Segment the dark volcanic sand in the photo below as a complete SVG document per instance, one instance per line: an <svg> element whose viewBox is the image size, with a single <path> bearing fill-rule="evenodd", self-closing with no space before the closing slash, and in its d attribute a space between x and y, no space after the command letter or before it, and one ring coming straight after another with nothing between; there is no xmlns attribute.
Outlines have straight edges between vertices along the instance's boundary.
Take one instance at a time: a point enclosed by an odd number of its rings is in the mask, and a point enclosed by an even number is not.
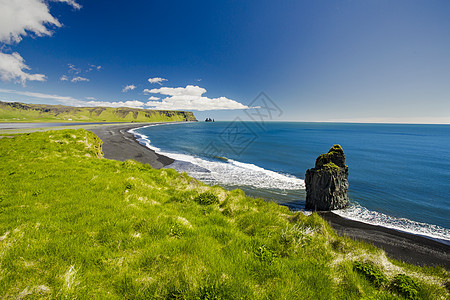
<svg viewBox="0 0 450 300"><path fill-rule="evenodd" d="M150 165L154 168L159 169L174 162L174 160L168 157L156 153L152 150L142 145L135 139L133 134L127 132L128 130L147 125L145 124L133 125L120 125L102 126L90 129L89 130L95 133L103 142L102 148L105 158L123 161L131 159Z"/></svg>
<svg viewBox="0 0 450 300"><path fill-rule="evenodd" d="M427 238L379 226L372 225L343 218L331 212L320 212L319 215L323 218L341 235L347 236L351 238L368 242L384 250L389 257L409 263L424 266L438 265L450 271L450 246Z"/></svg>

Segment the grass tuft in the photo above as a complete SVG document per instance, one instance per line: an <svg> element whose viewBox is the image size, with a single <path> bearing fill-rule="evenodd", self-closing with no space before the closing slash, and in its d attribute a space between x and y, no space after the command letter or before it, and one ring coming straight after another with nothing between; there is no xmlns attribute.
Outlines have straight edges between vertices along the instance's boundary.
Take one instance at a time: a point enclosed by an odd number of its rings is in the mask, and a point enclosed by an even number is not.
<svg viewBox="0 0 450 300"><path fill-rule="evenodd" d="M393 279L389 286L391 290L403 296L407 299L411 299L414 300L419 299L419 295L420 287L412 278L404 274L397 274Z"/></svg>
<svg viewBox="0 0 450 300"><path fill-rule="evenodd" d="M195 197L194 201L202 205L206 205L217 204L219 203L219 199L216 195L209 191L202 193L196 197Z"/></svg>
<svg viewBox="0 0 450 300"><path fill-rule="evenodd" d="M353 260L368 257L373 261L384 260L379 251L366 244L338 236L324 220L314 213L308 216L271 202L246 196L242 190L227 191L218 186L210 187L171 169L157 170L132 160L121 162L104 159L101 150L101 140L92 133L81 129L30 133L0 140L0 175L2 179L0 183L0 298L60 299L64 298L131 299L394 299L405 295L415 287L404 278L397 278L390 289L379 289L353 268ZM449 276L447 271L441 268L430 269L402 264L395 267L412 278L427 278L427 282L420 281L419 297L430 299L444 299L450 296L445 286Z"/></svg>

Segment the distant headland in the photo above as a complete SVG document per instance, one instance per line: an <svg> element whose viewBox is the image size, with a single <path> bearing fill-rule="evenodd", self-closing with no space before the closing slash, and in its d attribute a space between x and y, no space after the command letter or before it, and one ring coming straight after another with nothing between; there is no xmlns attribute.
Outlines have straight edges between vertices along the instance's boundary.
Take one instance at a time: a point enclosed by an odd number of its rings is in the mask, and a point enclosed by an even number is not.
<svg viewBox="0 0 450 300"><path fill-rule="evenodd" d="M188 111L155 110L123 107L118 108L106 107L77 107L58 105L34 104L28 104L17 102L4 102L0 101L0 122L96 122L165 122L170 121L174 122L191 121L197 121L193 113Z"/></svg>

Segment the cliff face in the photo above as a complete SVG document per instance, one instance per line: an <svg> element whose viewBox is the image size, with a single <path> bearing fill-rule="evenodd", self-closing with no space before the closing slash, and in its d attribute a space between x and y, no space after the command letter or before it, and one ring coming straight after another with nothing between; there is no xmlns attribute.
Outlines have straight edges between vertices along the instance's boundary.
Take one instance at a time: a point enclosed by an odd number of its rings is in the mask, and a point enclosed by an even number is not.
<svg viewBox="0 0 450 300"><path fill-rule="evenodd" d="M307 196L306 197L306 209L319 210L321 211L345 208L348 204L347 192L348 188L348 166L345 165L345 155L343 150L340 145L333 145L333 146L328 153L320 155L316 160L315 167L307 170L305 180Z"/></svg>
<svg viewBox="0 0 450 300"><path fill-rule="evenodd" d="M19 121L23 122L42 121L70 121L93 122L153 122L176 121L197 121L192 112L182 111L171 111L129 108L123 107L119 108L103 107L76 107L57 105L31 104L27 104L16 102L4 102L0 101L0 122L15 122Z"/></svg>

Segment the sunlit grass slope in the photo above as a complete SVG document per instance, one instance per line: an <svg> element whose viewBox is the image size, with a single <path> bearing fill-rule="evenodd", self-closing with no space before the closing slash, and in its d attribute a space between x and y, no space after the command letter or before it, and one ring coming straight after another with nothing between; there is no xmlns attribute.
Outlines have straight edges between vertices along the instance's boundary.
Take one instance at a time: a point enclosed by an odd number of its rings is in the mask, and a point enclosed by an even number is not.
<svg viewBox="0 0 450 300"><path fill-rule="evenodd" d="M316 214L307 216L270 202L247 197L240 190L226 191L220 187L210 187L174 170L157 170L133 161L119 162L102 158L101 141L92 133L81 129L41 132L0 139L1 174L0 195L0 298L24 298L161 299L397 299L402 295L427 299L444 299L450 296L445 286L449 273L439 268L420 268L389 261L381 251L371 246L340 237Z"/></svg>
<svg viewBox="0 0 450 300"><path fill-rule="evenodd" d="M27 104L16 102L4 102L0 101L0 122L68 122L72 121L85 122L155 122L178 121L196 121L195 117L192 112L178 111L167 111L131 108L91 107L75 107L59 105L31 104Z"/></svg>

